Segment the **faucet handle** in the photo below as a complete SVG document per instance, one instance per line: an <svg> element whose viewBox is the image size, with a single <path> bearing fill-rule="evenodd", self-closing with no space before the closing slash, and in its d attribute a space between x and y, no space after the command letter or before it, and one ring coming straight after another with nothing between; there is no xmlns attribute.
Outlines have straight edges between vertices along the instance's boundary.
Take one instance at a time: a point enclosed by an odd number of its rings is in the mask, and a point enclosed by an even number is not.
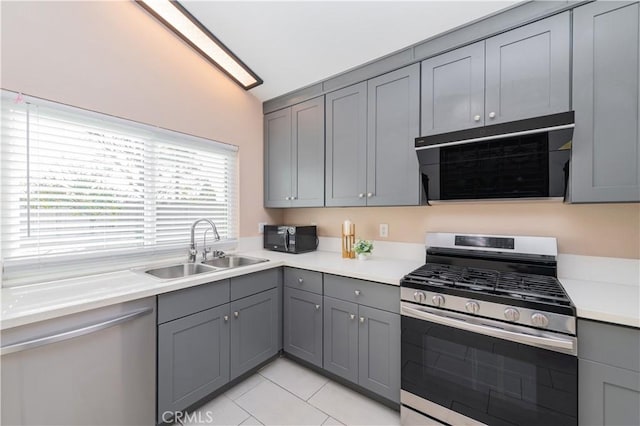
<svg viewBox="0 0 640 426"><path fill-rule="evenodd" d="M211 247L204 247L202 251L202 262L204 262L207 260L207 256L211 251Z"/></svg>

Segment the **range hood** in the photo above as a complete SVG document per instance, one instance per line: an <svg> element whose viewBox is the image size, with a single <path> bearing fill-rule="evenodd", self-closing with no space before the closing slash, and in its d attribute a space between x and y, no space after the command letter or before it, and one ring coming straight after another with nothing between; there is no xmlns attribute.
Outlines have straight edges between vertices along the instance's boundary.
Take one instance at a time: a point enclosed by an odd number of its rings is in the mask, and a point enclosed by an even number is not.
<svg viewBox="0 0 640 426"><path fill-rule="evenodd" d="M569 164L574 123L574 111L561 113L471 129L415 138L415 148L419 160L423 191L422 198L424 204L428 204L430 200L467 200L541 199L562 197L566 195L569 173Z"/></svg>

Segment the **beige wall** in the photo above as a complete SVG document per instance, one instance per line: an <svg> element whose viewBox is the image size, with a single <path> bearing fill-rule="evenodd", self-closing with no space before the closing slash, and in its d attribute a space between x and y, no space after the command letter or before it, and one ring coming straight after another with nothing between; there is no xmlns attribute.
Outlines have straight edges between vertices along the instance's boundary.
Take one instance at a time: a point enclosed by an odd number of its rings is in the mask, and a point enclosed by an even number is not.
<svg viewBox="0 0 640 426"><path fill-rule="evenodd" d="M356 223L357 236L368 239L378 239L378 224L383 223L389 224L389 241L424 243L424 233L428 231L553 236L557 238L560 252L574 254L611 257L640 258L640 204L607 204L573 205L556 202L520 202L516 203L462 203L417 207L391 207L304 209L287 210L284 214L284 222L294 224L309 224L314 222L319 226L318 233L322 236L339 236L341 223L347 218Z"/></svg>
<svg viewBox="0 0 640 426"><path fill-rule="evenodd" d="M3 2L1 6L1 68L0 81L2 88L199 136L238 145L240 160L240 236L258 235L257 222L275 222L281 220L281 211L263 209L262 170L262 109L260 101L234 83L193 51L132 1L40 2Z"/></svg>

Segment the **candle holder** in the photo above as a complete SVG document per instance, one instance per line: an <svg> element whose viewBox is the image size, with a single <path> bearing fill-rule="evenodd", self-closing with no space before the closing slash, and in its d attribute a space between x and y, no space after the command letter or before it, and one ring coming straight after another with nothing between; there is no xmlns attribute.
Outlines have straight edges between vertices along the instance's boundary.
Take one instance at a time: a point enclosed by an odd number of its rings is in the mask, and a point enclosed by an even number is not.
<svg viewBox="0 0 640 426"><path fill-rule="evenodd" d="M355 243L355 224L351 223L346 226L342 226L342 258L355 258L355 252L353 248Z"/></svg>

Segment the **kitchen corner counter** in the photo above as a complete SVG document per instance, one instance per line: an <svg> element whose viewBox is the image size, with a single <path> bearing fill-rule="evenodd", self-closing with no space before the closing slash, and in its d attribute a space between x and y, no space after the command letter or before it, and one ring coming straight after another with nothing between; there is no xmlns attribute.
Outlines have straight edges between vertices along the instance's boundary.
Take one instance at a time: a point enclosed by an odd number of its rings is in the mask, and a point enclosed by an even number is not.
<svg viewBox="0 0 640 426"><path fill-rule="evenodd" d="M560 278L563 287L576 306L578 318L588 319L640 328L640 285L619 284L604 282L565 278Z"/></svg>
<svg viewBox="0 0 640 426"><path fill-rule="evenodd" d="M22 286L3 288L0 292L1 305L0 330L6 329L124 302L138 299L273 268L283 266L287 266L311 270L394 285L399 285L399 281L404 275L423 264L424 260L404 260L373 257L365 261L342 259L340 253L319 251L296 255L262 250L238 252L240 254L268 259L270 261L238 268L201 274L184 278L165 280L159 280L130 269L106 273Z"/></svg>

